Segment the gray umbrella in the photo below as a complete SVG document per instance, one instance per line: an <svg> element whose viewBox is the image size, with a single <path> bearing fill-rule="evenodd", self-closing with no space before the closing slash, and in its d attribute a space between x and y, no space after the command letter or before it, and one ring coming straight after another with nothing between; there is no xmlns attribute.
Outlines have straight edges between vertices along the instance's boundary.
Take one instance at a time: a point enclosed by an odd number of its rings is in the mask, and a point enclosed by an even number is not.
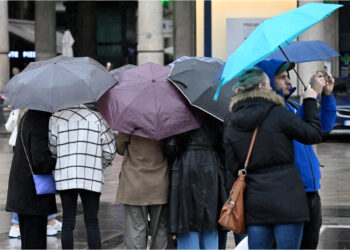
<svg viewBox="0 0 350 250"><path fill-rule="evenodd" d="M125 70L130 69L136 67L136 65L131 64L127 64L125 65L110 71L109 73L113 75L115 77L121 72Z"/></svg>
<svg viewBox="0 0 350 250"><path fill-rule="evenodd" d="M109 72L100 64L91 58L85 57L75 58L59 56L48 60L30 63L23 71L11 79L1 93L6 97L13 109L31 109L52 112L75 105L84 103L95 102L110 88L117 82Z"/></svg>

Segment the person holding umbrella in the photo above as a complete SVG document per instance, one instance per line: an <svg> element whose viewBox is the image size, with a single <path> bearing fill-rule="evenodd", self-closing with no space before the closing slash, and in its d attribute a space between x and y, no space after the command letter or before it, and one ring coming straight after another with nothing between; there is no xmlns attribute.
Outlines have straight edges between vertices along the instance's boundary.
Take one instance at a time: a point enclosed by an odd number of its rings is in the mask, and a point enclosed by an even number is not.
<svg viewBox="0 0 350 250"><path fill-rule="evenodd" d="M230 113L226 116L224 124L224 144L227 173L226 177L228 188L230 188L238 175L238 170L243 168L254 130L258 129L249 164L247 167L244 209L248 236L248 244L250 249L267 249L272 248L275 237L277 249L298 249L300 245L304 222L309 220L306 197L301 178L294 164L293 139L308 144L320 143L322 139L321 128L316 99L317 93L309 87L304 94L304 121L284 108L284 100L271 90L268 76L260 68L252 68L243 72L238 81L234 86L235 95L232 99L230 107Z"/></svg>
<svg viewBox="0 0 350 250"><path fill-rule="evenodd" d="M90 249L101 249L101 239L98 221L99 201L104 180L103 175L103 169L112 165L116 150L114 137L108 124L98 112L90 110L83 105L77 105L70 108L64 109L56 113L50 118L49 127L49 146L52 153L57 159L57 163L55 167L54 174L56 184L56 188L59 192L62 203L63 215L63 221L61 239L63 249L74 249L74 244L73 233L75 226L76 209L77 205L78 195L80 196L84 210L84 217L87 234L88 245Z"/></svg>
<svg viewBox="0 0 350 250"><path fill-rule="evenodd" d="M168 200L169 178L168 163L162 149L162 143L156 140L125 133L119 131L117 138L117 153L124 156L120 174L116 201L124 205L124 244L127 249L147 249L147 244L148 234L152 236L152 241L150 245L150 249L164 249L169 248L168 235ZM148 216L150 219L150 224L148 224Z"/></svg>
<svg viewBox="0 0 350 250"><path fill-rule="evenodd" d="M23 142L21 147L16 146L9 184L9 192L7 204L7 210L11 212L18 212L20 216L20 228L21 226L21 214L32 217L23 219L27 222L21 227L22 247L27 248L46 248L46 229L47 215L56 212L54 195L35 195L33 180L29 180L30 173L28 165L33 165L33 173L51 173L56 164L56 160L52 158L48 145L48 124L51 114L57 111L83 103L95 102L110 88L115 85L116 81L100 63L88 57L76 58L60 56L43 61L31 62L23 71L12 78L1 92L7 99L13 109L25 109L29 110L22 120L26 119L23 128ZM101 183L101 171L96 170L94 177L99 178L98 184L90 188L96 191ZM96 140L96 130L89 134L89 140ZM27 159L24 158L24 147L28 150L28 164L25 163ZM86 119L82 118L82 124L87 124ZM36 220L32 215L41 216ZM40 231L32 229L40 226ZM60 161L59 165L68 163ZM45 220L45 228L41 225ZM18 139L15 145L20 145ZM98 141L96 148L102 142ZM45 240L41 238L45 234ZM65 152L61 150L58 154ZM45 219L41 218L45 214ZM71 157L76 156L72 153ZM100 159L101 155L96 157Z"/></svg>
<svg viewBox="0 0 350 250"><path fill-rule="evenodd" d="M113 75L118 80L118 84L106 92L95 105L109 123L112 129L118 131L117 144L117 152L124 157L120 175L116 201L124 205L124 242L127 248L147 248L147 233L153 237L149 248L163 249L169 247L168 234L168 202L169 176L168 163L162 148L162 139L191 130L199 128L199 123L192 113L185 99L167 79L171 69L150 62L139 66L126 65L113 71ZM150 225L148 225L148 215L150 219Z"/></svg>
<svg viewBox="0 0 350 250"><path fill-rule="evenodd" d="M22 248L25 249L46 249L47 216L57 212L55 196L54 194L37 195L30 166L35 174L51 174L56 164L56 159L52 157L51 153L48 146L48 125L51 113L42 111L32 110L28 110L24 115L19 124L18 133L10 172L6 207L6 211L18 213Z"/></svg>
<svg viewBox="0 0 350 250"><path fill-rule="evenodd" d="M219 245L219 230L222 230L218 222L221 207L227 198L227 194L224 182L224 161L222 143L222 133L223 123L210 115L200 111L196 112L200 112L201 128L186 132L166 139L164 146L165 153L171 168L169 204L170 204L170 223L169 227L170 233L176 235L178 249L218 249Z"/></svg>
<svg viewBox="0 0 350 250"><path fill-rule="evenodd" d="M316 249L318 244L319 236L319 232L322 224L321 203L319 194L321 174L319 161L311 145L306 145L297 140L294 140L295 164L301 175L307 196L310 221L306 222L304 226L303 236L301 248L306 249ZM291 85L288 73L292 65L285 61L272 59L270 60L264 60L256 65L269 75L271 87L280 95L284 97L286 104L286 108L290 111L297 114L299 117L304 118L305 111L304 104L301 105L288 99L291 94L295 89ZM310 82L313 89L319 94L322 92L320 103L321 104L320 115L322 128L322 132L328 132L332 130L336 119L336 105L334 97L332 93L334 86L334 79L329 72L325 72L328 77L327 83L321 70L311 77Z"/></svg>

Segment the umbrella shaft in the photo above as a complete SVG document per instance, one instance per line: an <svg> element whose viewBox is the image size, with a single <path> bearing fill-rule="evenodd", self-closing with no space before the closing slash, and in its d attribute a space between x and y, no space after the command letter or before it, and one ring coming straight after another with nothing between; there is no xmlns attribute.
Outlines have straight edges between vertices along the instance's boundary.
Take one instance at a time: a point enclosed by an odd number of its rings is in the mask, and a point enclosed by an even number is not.
<svg viewBox="0 0 350 250"><path fill-rule="evenodd" d="M304 89L305 91L307 87L306 86L297 72L293 66L293 69L296 74L298 78L301 82L304 87ZM279 49L280 49L282 53L285 57L289 63L291 63L289 59L281 47L279 45Z"/></svg>

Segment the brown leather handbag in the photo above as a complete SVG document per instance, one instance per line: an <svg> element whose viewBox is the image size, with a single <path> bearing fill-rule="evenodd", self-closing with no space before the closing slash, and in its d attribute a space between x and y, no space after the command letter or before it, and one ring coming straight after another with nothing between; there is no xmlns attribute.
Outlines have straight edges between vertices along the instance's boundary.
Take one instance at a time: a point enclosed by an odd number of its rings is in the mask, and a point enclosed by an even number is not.
<svg viewBox="0 0 350 250"><path fill-rule="evenodd" d="M251 154L255 140L258 129L258 126L254 131L253 135L249 149L243 169L239 170L238 177L234 183L230 192L230 196L223 206L221 211L219 220L219 224L226 228L231 230L239 234L245 234L246 230L244 216L244 199L245 181L245 177L247 173L246 169L248 165Z"/></svg>

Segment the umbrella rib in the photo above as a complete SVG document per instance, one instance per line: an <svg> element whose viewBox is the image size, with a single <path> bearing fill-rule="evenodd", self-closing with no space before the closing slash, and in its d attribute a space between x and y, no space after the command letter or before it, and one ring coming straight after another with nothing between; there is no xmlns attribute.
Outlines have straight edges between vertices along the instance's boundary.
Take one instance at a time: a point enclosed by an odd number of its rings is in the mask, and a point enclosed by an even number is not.
<svg viewBox="0 0 350 250"><path fill-rule="evenodd" d="M129 101L129 102L125 107L124 105L123 111L120 111L121 116L120 114L119 119L120 121L121 119L127 112L124 112L124 110L125 110L132 104L133 104L135 99L138 99L139 96L143 94L143 91L139 91L141 92L139 93L133 97L133 99ZM117 101L117 104L119 107L118 103Z"/></svg>
<svg viewBox="0 0 350 250"><path fill-rule="evenodd" d="M190 100L180 88L178 88L178 86L172 81L174 80L169 79L170 83L171 81L175 87L182 93L183 97L185 97L185 98L191 105L192 106L193 106L201 110L219 120L223 122L223 120L222 119L218 117L213 114L210 113L204 109L197 105L196 105L190 101Z"/></svg>
<svg viewBox="0 0 350 250"><path fill-rule="evenodd" d="M157 103L159 103L159 101L156 94L153 95L154 103L154 109L157 115L155 116L159 118L158 114L160 113L158 109L157 108ZM159 131L159 127L160 121L156 120L155 123L155 131ZM152 93L156 93L156 88L155 84L158 82L152 82L152 89L153 89ZM158 107L160 107L159 104Z"/></svg>
<svg viewBox="0 0 350 250"><path fill-rule="evenodd" d="M62 69L63 69L68 72L73 74L82 81L84 85L86 85L88 90L90 94L90 96L94 101L95 99L93 93L92 93L90 88L89 87L86 83L84 79L82 79L79 75L74 72L76 71L70 71L70 68L69 70L65 67L64 63L63 65L60 65Z"/></svg>
<svg viewBox="0 0 350 250"><path fill-rule="evenodd" d="M177 85L172 79L168 78L169 81L182 93L182 97L183 95L192 106L192 102L191 101L185 94Z"/></svg>
<svg viewBox="0 0 350 250"><path fill-rule="evenodd" d="M22 86L23 88L24 83L22 84L18 84L18 85L15 92L15 96L11 98L13 99L10 101L14 102L14 99L15 101L17 96L19 92L19 90Z"/></svg>

